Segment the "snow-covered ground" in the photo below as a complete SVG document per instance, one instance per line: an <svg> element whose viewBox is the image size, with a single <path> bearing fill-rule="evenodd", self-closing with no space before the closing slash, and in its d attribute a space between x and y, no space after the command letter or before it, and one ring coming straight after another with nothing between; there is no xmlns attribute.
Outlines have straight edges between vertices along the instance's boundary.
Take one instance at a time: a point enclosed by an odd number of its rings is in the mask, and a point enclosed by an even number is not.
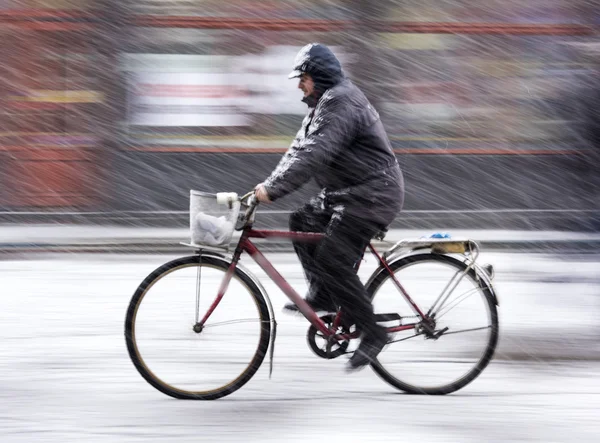
<svg viewBox="0 0 600 443"><path fill-rule="evenodd" d="M327 361L315 357L306 344L307 321L280 313L286 298L247 257L242 264L261 277L271 298L279 324L273 376L269 379L267 359L250 383L226 398L210 402L177 401L155 390L140 377L128 357L123 334L124 315L131 296L143 278L173 255L103 255L65 254L13 261L9 255L0 264L2 307L0 317L0 431L2 442L241 442L294 441L373 442L419 440L429 442L505 442L509 441L596 442L600 431L597 416L600 409L600 276L600 255L561 255L484 253L479 260L495 264L501 332L496 358L477 380L459 392L445 397L409 396L393 389L368 369L348 376L343 369L345 358ZM302 272L293 254L267 254L300 293L304 291ZM371 258L361 269L362 277L369 274L375 264Z"/></svg>

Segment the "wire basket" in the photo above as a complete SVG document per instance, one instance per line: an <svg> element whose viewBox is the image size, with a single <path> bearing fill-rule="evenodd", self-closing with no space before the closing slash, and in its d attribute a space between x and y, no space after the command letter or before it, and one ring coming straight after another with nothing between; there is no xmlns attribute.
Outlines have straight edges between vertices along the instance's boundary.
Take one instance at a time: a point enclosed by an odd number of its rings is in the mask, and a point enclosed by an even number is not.
<svg viewBox="0 0 600 443"><path fill-rule="evenodd" d="M240 209L240 204L239 199L236 193L225 193L213 194L192 190L190 192L190 220L191 244L215 247L223 247L227 248L231 240L238 217Z"/></svg>

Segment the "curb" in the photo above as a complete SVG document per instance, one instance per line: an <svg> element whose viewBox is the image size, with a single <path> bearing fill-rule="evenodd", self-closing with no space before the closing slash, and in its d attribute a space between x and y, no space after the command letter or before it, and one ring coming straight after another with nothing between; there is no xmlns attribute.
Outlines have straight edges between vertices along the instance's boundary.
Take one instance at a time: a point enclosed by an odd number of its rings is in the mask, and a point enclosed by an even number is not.
<svg viewBox="0 0 600 443"><path fill-rule="evenodd" d="M194 252L193 248L179 244L188 239L159 239L153 238L145 239L135 239L109 240L100 242L78 241L68 241L60 243L40 242L18 242L0 243L0 254L57 253L114 253L118 254L133 253L174 253L189 254ZM476 240L480 246L482 252L498 251L549 253L592 253L600 251L600 239L581 240ZM258 239L254 241L264 252L293 252L293 247L291 241L263 240ZM393 242L372 242L379 251L384 251L392 246Z"/></svg>

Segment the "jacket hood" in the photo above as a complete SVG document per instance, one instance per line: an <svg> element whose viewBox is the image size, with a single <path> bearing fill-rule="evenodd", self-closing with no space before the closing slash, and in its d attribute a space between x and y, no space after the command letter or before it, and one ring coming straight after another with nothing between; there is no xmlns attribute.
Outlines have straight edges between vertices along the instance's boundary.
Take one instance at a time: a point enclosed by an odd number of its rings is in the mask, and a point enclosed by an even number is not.
<svg viewBox="0 0 600 443"><path fill-rule="evenodd" d="M297 55L294 64L293 71L289 74L288 78L300 77L304 73L310 74L315 84L315 95L317 99L327 90L339 83L345 78L340 62L330 49L326 46L318 43L312 43L303 47Z"/></svg>

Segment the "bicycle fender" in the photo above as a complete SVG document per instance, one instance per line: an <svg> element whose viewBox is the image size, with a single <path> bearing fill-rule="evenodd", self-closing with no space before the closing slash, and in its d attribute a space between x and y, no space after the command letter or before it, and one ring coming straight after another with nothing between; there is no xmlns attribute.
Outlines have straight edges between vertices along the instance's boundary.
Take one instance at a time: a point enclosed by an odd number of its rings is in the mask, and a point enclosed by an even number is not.
<svg viewBox="0 0 600 443"><path fill-rule="evenodd" d="M270 379L272 374L273 368L273 364L274 350L276 338L277 330L277 322L275 316L275 312L270 299L266 290L262 284L255 275L250 272L243 266L238 263L237 267L249 277L257 287L263 296L267 303L270 314L271 328L270 347L269 351L270 361L270 366L269 377Z"/></svg>
<svg viewBox="0 0 600 443"><path fill-rule="evenodd" d="M242 265L238 263L237 267L249 277L258 288L265 299L267 303L273 322L275 319L275 313L269 296L266 290L262 284L255 275L254 275L249 271Z"/></svg>
<svg viewBox="0 0 600 443"><path fill-rule="evenodd" d="M236 268L246 275L256 286L265 300L267 304L270 316L271 328L271 334L269 342L270 350L269 349L270 361L270 378L273 370L273 362L275 339L276 341L277 325L274 309L268 293L258 278L246 268L238 262ZM229 261L231 261L232 257L213 250L201 250L197 255L209 256Z"/></svg>
<svg viewBox="0 0 600 443"><path fill-rule="evenodd" d="M200 250L200 252L195 254L197 256L208 256L222 259L231 261L232 258L222 253L216 251L210 250Z"/></svg>
<svg viewBox="0 0 600 443"><path fill-rule="evenodd" d="M495 305L499 307L499 300L497 295L496 290L489 275L479 264L473 263L473 267L475 268L476 274L479 278L484 280L487 285L494 300Z"/></svg>

